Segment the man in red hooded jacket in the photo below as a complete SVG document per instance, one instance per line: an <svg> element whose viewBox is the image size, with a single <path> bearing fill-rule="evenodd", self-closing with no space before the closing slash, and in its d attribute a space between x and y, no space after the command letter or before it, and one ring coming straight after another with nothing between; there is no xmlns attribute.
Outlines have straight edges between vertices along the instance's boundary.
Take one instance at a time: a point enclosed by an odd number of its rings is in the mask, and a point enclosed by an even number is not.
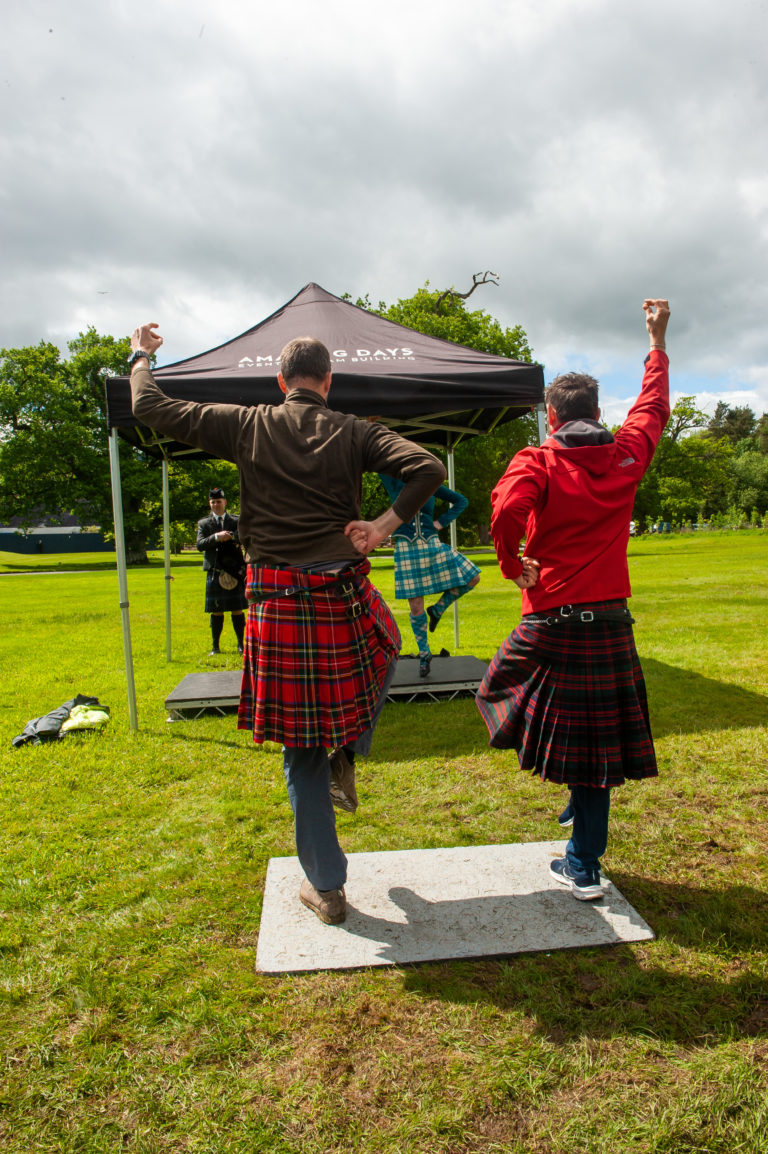
<svg viewBox="0 0 768 1154"><path fill-rule="evenodd" d="M601 898L600 859L607 845L610 789L629 779L649 778L657 773L642 672L634 644L631 616L626 603L630 588L626 553L635 492L649 464L669 416L668 362L664 340L670 311L667 300L647 299L643 305L650 342L641 393L615 437L599 423L597 382L587 375L570 373L554 379L546 394L550 435L541 446L525 448L515 456L492 494L492 532L502 573L523 589L522 622L499 649L477 694L478 707L489 729L491 746L516 749L522 768L571 787L572 834L564 858L553 861L550 872L582 901ZM526 557L519 557L521 539L525 538Z"/></svg>

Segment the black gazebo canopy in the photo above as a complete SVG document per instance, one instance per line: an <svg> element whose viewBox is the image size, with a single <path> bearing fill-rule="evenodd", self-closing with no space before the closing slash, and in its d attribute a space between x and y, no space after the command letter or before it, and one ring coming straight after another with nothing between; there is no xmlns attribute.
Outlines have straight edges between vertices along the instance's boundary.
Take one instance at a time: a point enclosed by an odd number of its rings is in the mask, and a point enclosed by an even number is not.
<svg viewBox="0 0 768 1154"><path fill-rule="evenodd" d="M170 396L192 401L250 405L279 402L282 398L276 380L281 349L294 337L309 335L324 341L332 356L333 380L330 402L335 409L363 417L374 416L413 441L452 448L467 436L482 434L525 413L543 401L543 366L480 352L411 330L334 296L312 282L276 312L241 335L209 351L154 370L157 383ZM132 414L128 377L107 380L107 426L151 455L171 457L206 456L198 450L169 440L140 424Z"/></svg>

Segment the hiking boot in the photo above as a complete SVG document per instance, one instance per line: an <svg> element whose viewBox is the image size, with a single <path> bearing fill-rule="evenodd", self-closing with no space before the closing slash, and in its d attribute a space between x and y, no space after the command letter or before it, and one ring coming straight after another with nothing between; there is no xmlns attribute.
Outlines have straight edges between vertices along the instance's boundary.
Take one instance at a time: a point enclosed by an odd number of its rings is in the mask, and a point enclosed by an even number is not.
<svg viewBox="0 0 768 1154"><path fill-rule="evenodd" d="M431 654L419 654L419 673L420 677L425 678L429 675L431 664Z"/></svg>
<svg viewBox="0 0 768 1154"><path fill-rule="evenodd" d="M429 619L429 623L428 627L430 632L434 632L434 631L439 623L441 615L436 613L434 606L429 606L426 610Z"/></svg>
<svg viewBox="0 0 768 1154"><path fill-rule="evenodd" d="M334 806L347 812L354 813L358 807L359 802L355 786L355 765L350 761L343 748L336 748L329 756L331 769L330 790L331 799Z"/></svg>
<svg viewBox="0 0 768 1154"><path fill-rule="evenodd" d="M344 923L346 916L346 901L344 888L326 891L319 891L305 878L302 882L299 895L300 901L318 917L325 924L334 925Z"/></svg>
<svg viewBox="0 0 768 1154"><path fill-rule="evenodd" d="M577 899L589 901L598 899L603 897L599 868L589 871L574 871L568 862L566 858L553 860L550 864L550 875L561 883L570 887L572 893Z"/></svg>
<svg viewBox="0 0 768 1154"><path fill-rule="evenodd" d="M560 826L565 828L573 825L574 819L573 811L570 799L568 804L558 818L558 822Z"/></svg>

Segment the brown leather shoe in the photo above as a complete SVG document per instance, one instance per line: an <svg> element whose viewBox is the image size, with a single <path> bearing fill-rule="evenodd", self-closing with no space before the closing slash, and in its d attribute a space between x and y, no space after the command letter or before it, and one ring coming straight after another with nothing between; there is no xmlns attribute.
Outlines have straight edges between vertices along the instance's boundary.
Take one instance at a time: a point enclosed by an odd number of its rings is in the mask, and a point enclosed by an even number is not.
<svg viewBox="0 0 768 1154"><path fill-rule="evenodd" d="M308 879L303 879L300 890L300 901L315 914L324 923L334 925L344 923L346 916L346 901L344 889L324 891L319 891L312 886Z"/></svg>
<svg viewBox="0 0 768 1154"><path fill-rule="evenodd" d="M343 748L337 748L329 756L331 771L330 791L332 803L339 809L352 813L356 811L359 803L355 785L355 767L349 760Z"/></svg>

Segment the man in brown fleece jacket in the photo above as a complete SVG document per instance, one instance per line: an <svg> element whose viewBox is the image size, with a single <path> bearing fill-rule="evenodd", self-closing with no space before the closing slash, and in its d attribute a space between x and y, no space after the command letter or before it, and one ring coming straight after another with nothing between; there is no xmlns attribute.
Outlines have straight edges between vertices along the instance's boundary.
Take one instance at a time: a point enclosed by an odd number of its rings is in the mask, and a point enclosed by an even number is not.
<svg viewBox="0 0 768 1154"><path fill-rule="evenodd" d="M238 726L252 730L255 741L276 740L284 745L284 769L294 815L298 856L306 876L299 899L324 921L335 925L346 917L346 859L337 840L331 792L331 757L347 789L340 804L355 794L350 772L355 753L368 753L375 720L400 649L399 631L387 607L366 576L371 567L365 555L418 510L445 478L445 468L433 455L383 426L328 409L331 369L329 350L313 337L297 338L283 349L278 382L286 398L282 404L247 406L197 403L171 399L157 387L148 364L163 342L154 323L134 330L131 384L134 414L152 428L238 465L240 476L240 539L249 562L247 595L250 602ZM405 482L393 505L373 522L360 521L361 480L363 472L386 473Z"/></svg>

